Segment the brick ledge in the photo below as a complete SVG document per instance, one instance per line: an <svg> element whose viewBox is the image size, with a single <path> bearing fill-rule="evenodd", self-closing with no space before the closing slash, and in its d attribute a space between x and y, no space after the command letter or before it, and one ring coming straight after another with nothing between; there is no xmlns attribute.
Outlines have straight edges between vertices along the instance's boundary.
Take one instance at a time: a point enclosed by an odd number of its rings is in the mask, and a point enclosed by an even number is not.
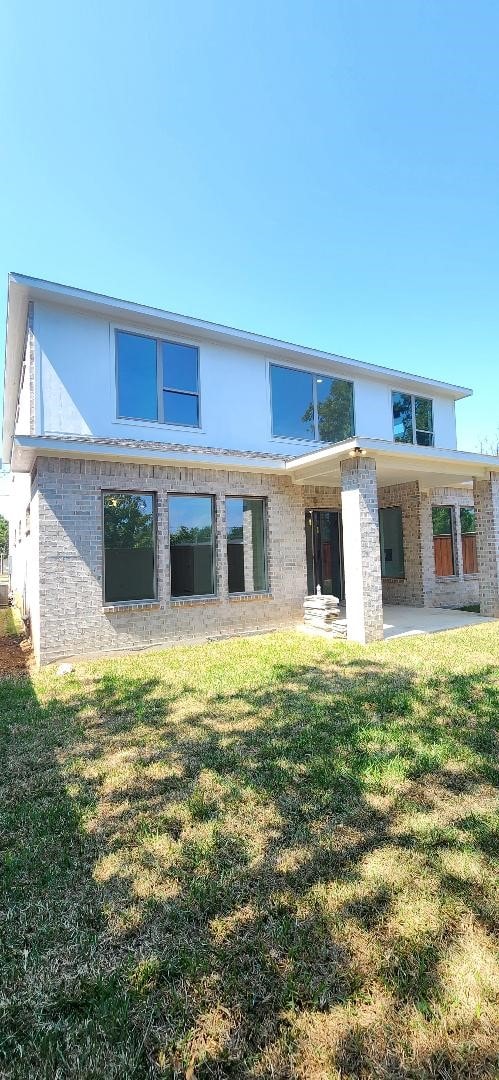
<svg viewBox="0 0 499 1080"><path fill-rule="evenodd" d="M115 613L123 613L139 611L155 611L160 610L160 605L159 601L149 602L132 601L113 604L104 604L102 610L104 614Z"/></svg>

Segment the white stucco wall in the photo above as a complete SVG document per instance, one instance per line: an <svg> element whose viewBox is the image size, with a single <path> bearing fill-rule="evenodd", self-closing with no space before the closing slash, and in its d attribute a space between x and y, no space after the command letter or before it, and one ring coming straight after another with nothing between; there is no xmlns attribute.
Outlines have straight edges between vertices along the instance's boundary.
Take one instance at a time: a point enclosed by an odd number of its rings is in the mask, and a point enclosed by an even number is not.
<svg viewBox="0 0 499 1080"><path fill-rule="evenodd" d="M30 385L29 362L29 345L26 343L24 352L19 393L18 410L15 428L15 434L30 434Z"/></svg>
<svg viewBox="0 0 499 1080"><path fill-rule="evenodd" d="M31 527L26 535L26 514L31 498L31 479L28 474L12 473L9 478L9 495L5 501L9 524L9 551L11 572L10 577L10 587L16 602L23 616L29 615L33 595L32 578L34 567Z"/></svg>
<svg viewBox="0 0 499 1080"><path fill-rule="evenodd" d="M76 313L51 305L36 303L34 310L37 382L40 397L37 423L41 434L69 434L175 442L194 445L284 453L302 453L318 444L271 437L269 358L256 350L219 344L183 335L178 340L198 345L200 350L200 389L201 429L195 429L142 421L118 420L116 416L114 329L105 319ZM382 380L354 373L355 425L357 435L391 440L392 436L391 390L405 388L397 378ZM434 396L435 445L447 448L456 447L454 401ZM295 359L289 365L345 377L345 371L326 363L310 365L306 358L301 366ZM120 323L126 329L134 329L130 324Z"/></svg>

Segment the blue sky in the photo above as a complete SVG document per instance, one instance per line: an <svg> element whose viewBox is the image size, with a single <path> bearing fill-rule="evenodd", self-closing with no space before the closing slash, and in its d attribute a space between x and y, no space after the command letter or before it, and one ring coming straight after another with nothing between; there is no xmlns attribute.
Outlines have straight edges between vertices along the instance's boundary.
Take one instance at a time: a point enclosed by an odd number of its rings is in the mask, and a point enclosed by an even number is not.
<svg viewBox="0 0 499 1080"><path fill-rule="evenodd" d="M365 0L216 2L89 0L84 4L4 0L0 15L0 98L3 116L0 152L0 323L3 331L7 272L14 270L174 310L474 387L475 398L458 406L459 446L472 450L498 429L499 303L499 7L494 0Z"/></svg>

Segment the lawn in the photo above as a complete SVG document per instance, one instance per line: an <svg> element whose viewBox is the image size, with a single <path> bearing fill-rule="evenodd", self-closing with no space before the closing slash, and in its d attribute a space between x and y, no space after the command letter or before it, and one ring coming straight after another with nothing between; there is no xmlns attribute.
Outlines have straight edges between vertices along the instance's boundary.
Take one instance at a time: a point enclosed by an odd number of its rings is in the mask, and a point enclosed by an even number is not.
<svg viewBox="0 0 499 1080"><path fill-rule="evenodd" d="M306 1080L377 1078L491 1078L497 1076L497 955L494 951L498 772L494 729L499 711L499 628L492 624L434 636L401 639L365 649L287 633L81 664L66 678L52 671L0 681L2 901L0 1017L0 1075L4 1078L117 1078L298 1078Z"/></svg>

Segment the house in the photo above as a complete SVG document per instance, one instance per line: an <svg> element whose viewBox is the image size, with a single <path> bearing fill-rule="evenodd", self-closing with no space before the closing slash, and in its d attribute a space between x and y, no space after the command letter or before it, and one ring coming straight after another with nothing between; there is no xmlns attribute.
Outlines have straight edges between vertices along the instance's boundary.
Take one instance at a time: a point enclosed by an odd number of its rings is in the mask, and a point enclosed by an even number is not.
<svg viewBox="0 0 499 1080"><path fill-rule="evenodd" d="M482 615L499 616L499 459L456 450L455 403L472 392L461 387L13 273L9 279L3 438L3 456L12 469L11 557L13 590L30 621L36 657L41 664L66 656L181 642L295 623L301 618L304 596L318 587L345 602L347 637L364 643L383 635L383 604L459 607L480 602Z"/></svg>

